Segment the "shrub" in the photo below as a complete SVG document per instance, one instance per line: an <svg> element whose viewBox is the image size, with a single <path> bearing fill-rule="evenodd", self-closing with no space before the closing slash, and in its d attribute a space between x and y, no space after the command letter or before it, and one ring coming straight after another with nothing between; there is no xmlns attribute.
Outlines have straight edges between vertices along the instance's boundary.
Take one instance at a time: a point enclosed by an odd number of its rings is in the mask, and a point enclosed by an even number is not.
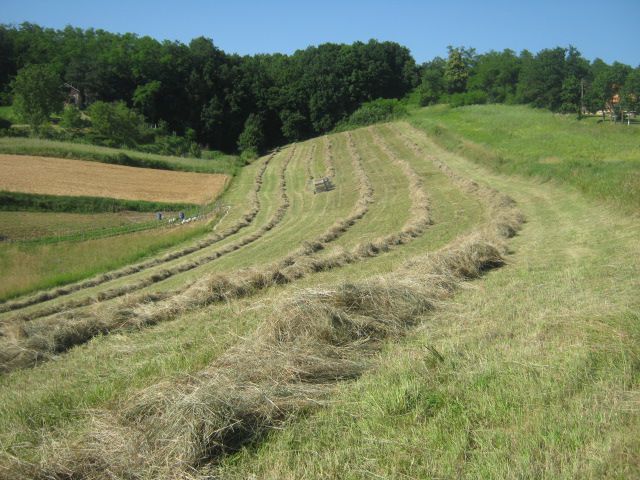
<svg viewBox="0 0 640 480"><path fill-rule="evenodd" d="M91 120L93 140L111 146L134 146L143 140L144 132L144 128L143 117L134 111L128 108L125 103L121 101L112 103L98 101L89 106L89 113Z"/></svg>
<svg viewBox="0 0 640 480"><path fill-rule="evenodd" d="M459 107L467 105L482 104L486 104L488 99L486 92L478 90L474 90L466 92L460 93L455 93L444 97L442 102L448 103L452 107Z"/></svg>
<svg viewBox="0 0 640 480"><path fill-rule="evenodd" d="M263 120L260 116L252 113L250 114L245 122L244 129L238 139L238 147L241 152L249 151L253 151L257 152L261 151L264 146Z"/></svg>

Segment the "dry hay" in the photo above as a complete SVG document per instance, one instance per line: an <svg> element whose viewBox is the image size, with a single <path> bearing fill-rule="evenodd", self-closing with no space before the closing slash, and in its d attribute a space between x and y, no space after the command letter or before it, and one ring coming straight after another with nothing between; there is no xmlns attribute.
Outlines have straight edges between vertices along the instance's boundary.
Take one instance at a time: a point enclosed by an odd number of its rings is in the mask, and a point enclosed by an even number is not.
<svg viewBox="0 0 640 480"><path fill-rule="evenodd" d="M385 341L399 337L455 292L463 281L478 277L483 271L503 264L507 248L504 240L519 229L523 220L512 200L496 191L465 180L441 163L441 168L484 204L492 215L487 223L474 233L461 238L439 251L415 258L393 273L357 283L345 283L324 290L308 289L277 305L252 336L230 350L199 374L175 381L156 384L123 400L111 410L92 412L92 421L81 438L49 440L45 446L41 465L10 464L14 477L58 479L165 478L198 478L199 469L251 442L259 440L265 433L296 413L322 404L337 382L355 378L374 364L375 356ZM244 283L221 278L198 287L208 291L202 298L214 295L224 297L232 291L272 281L262 270Z"/></svg>
<svg viewBox="0 0 640 480"><path fill-rule="evenodd" d="M373 365L377 354L385 341L399 338L454 292L462 281L477 277L482 271L502 264L505 246L498 237L491 238L476 234L462 239L441 251L415 259L398 272L357 283L346 283L324 290L306 289L276 307L251 337L228 351L201 373L175 381L159 383L134 394L111 410L92 413L92 421L81 440L55 440L46 445L43 464L28 469L30 475L37 478L189 478L197 475L197 469L260 439L263 435L291 416L322 404L338 382L356 378Z"/></svg>
<svg viewBox="0 0 640 480"><path fill-rule="evenodd" d="M261 207L258 195L262 186L264 173L270 162L280 150L276 149L272 154L268 156L262 164L256 175L253 188L250 194L249 207L238 222L224 231L204 238L195 244L146 261L102 274L90 279L38 293L25 298L0 304L0 313L17 310L48 301L72 293L97 286L112 280L128 276L161 264L166 263L206 248L235 234L252 223ZM87 305L93 301L88 299L82 301L70 302L32 312L26 315L15 318L14 320L29 320L50 315L62 311Z"/></svg>
<svg viewBox="0 0 640 480"><path fill-rule="evenodd" d="M420 235L431 223L428 197L425 192L420 178L407 162L398 158L376 137L376 142L385 150L393 162L398 164L408 179L412 205L410 217L401 231L376 240L357 245L350 251L338 250L321 257L311 256L340 236L368 211L368 206L372 201L373 188L362 166L362 159L355 148L352 137L348 134L349 150L360 186L360 197L350 216L337 222L315 241L308 242L286 258L264 268L258 273L253 269L237 272L231 279L223 275L210 275L185 288L178 294L166 294L159 297L161 301L151 304L144 303L138 307L131 301L88 314L71 312L34 324L27 325L17 330L12 325L11 330L21 333L16 336L7 336L5 345L0 355L0 373L34 365L89 339L95 334L124 329L141 328L174 318L181 313L215 302L248 296L261 289L278 284L289 283L312 273L329 270L386 252L394 246L405 244ZM259 238L282 219L288 205L284 172L293 152L283 166L281 174L281 195L284 202L272 220L253 235L214 254L219 255L236 249ZM150 278L101 293L98 300L105 300L133 292L158 281L164 280L175 273L166 270L155 274L157 278ZM184 272L199 265L183 264L173 268ZM92 299L85 299L83 305L91 303Z"/></svg>
<svg viewBox="0 0 640 480"><path fill-rule="evenodd" d="M0 190L15 192L72 196L86 196L162 202L203 204L211 202L222 192L229 176L220 174L209 174L141 168L86 161L43 157L0 154Z"/></svg>

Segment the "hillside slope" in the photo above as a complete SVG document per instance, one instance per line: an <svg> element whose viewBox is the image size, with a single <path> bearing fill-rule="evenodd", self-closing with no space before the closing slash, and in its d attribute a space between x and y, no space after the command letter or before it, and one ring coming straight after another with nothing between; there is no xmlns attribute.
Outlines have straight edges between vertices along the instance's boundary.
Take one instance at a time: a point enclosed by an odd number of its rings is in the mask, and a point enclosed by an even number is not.
<svg viewBox="0 0 640 480"><path fill-rule="evenodd" d="M404 121L316 139L285 149L268 164L255 225L231 234L221 245L240 245L219 260L205 262L192 271L150 284L142 293L79 307L80 314L23 319L7 314L2 316L3 347L39 353L17 364L5 358L9 373L0 376L0 473L8 478L206 478L209 474L223 478L536 478L633 477L640 474L638 402L640 398L640 265L639 222L562 185L497 173L439 147L425 133ZM314 196L305 190L305 177L332 171L345 188ZM262 232L249 244L243 238ZM521 226L517 209L527 218Z"/></svg>
<svg viewBox="0 0 640 480"><path fill-rule="evenodd" d="M305 419L292 422L257 449L249 449L225 462L219 473L225 478L242 478L252 473L259 478L633 478L640 474L638 402L640 398L640 225L636 219L628 218L564 188L491 172L461 157L442 150L406 123L402 125L419 143L462 175L491 185L515 198L528 221L513 242L508 266L490 273L473 288L464 290L399 346L389 348L380 361L380 369L339 390L328 408Z"/></svg>

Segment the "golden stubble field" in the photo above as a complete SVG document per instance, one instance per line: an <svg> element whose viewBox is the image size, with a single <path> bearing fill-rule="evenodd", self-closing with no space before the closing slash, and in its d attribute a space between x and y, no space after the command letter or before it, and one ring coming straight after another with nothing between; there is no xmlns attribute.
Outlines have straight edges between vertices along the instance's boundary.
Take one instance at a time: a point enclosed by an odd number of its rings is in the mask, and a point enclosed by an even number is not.
<svg viewBox="0 0 640 480"><path fill-rule="evenodd" d="M202 204L210 202L222 192L228 179L228 175L197 173L140 168L85 161L33 156L9 155L2 154L0 158L0 190L29 193L57 195L106 197L119 199Z"/></svg>

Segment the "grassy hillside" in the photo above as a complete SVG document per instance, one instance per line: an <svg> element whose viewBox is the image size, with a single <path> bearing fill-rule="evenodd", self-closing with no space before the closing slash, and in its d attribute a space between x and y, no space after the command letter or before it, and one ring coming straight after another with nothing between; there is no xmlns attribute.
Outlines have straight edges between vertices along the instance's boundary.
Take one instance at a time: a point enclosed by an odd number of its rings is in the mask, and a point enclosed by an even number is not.
<svg viewBox="0 0 640 480"><path fill-rule="evenodd" d="M640 212L640 125L601 124L591 119L580 121L571 116L553 114L545 110L537 110L524 106L478 105L452 109L446 106L436 106L416 111L410 119L413 124L426 130L439 145L459 153L499 172L508 174L516 173L572 185L591 198L608 201L614 206L629 212Z"/></svg>
<svg viewBox="0 0 640 480"><path fill-rule="evenodd" d="M636 408L640 394L640 252L638 219L612 207L616 199L584 188L568 178L546 183L530 177L524 161L507 174L494 158L508 159L528 150L529 137L495 150L456 133L476 161L442 148L443 134L433 135L433 109L417 111L411 121L380 125L296 144L250 165L225 196L235 207L219 222L219 234L170 256L157 256L134 270L54 296L55 291L0 313L0 470L13 478L360 478L633 478L640 475L640 417ZM314 196L309 187L309 176L331 175L337 189ZM632 143L628 144L625 161L636 166ZM510 115L527 119L531 111L514 109ZM616 183L617 169L600 172Z"/></svg>

